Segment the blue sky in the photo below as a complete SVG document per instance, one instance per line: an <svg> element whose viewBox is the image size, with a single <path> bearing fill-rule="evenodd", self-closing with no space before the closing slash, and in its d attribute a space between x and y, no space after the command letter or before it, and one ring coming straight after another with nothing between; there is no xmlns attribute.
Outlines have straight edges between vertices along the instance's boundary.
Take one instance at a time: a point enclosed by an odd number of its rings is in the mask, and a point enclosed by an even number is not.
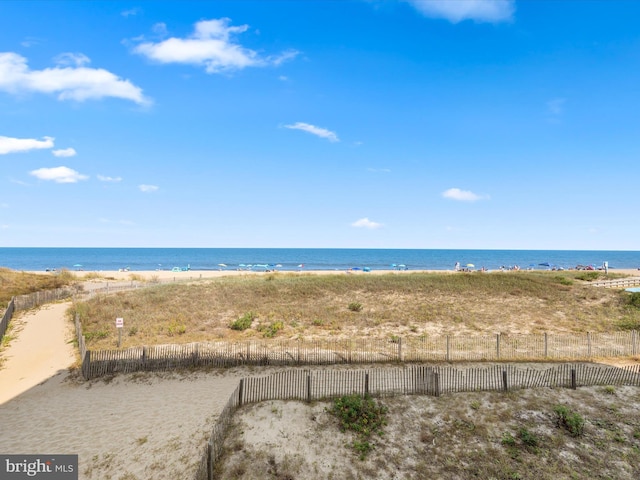
<svg viewBox="0 0 640 480"><path fill-rule="evenodd" d="M445 248L638 250L640 190L640 1L407 0L315 1L3 1L0 5L0 246Z"/></svg>

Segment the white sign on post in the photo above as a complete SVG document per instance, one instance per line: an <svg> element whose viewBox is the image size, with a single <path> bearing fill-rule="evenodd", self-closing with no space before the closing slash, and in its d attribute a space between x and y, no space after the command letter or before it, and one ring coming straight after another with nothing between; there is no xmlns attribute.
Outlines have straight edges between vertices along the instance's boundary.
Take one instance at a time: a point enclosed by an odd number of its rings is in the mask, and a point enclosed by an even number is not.
<svg viewBox="0 0 640 480"><path fill-rule="evenodd" d="M124 324L124 322L123 318L116 318L116 328L123 328Z"/></svg>

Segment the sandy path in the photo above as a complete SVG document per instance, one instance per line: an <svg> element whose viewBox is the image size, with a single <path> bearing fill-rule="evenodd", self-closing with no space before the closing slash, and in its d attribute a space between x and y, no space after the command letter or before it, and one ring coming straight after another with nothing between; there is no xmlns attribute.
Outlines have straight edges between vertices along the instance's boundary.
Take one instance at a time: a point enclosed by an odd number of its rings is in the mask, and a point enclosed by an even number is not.
<svg viewBox="0 0 640 480"><path fill-rule="evenodd" d="M65 373L76 359L72 342L73 334L70 323L65 320L65 311L71 306L69 302L45 305L36 310L17 313L12 320L14 338L2 355L4 361L0 370L0 405L13 398L35 387L42 382L56 375Z"/></svg>
<svg viewBox="0 0 640 480"><path fill-rule="evenodd" d="M0 452L7 454L79 454L79 479L164 479L191 478L216 419L238 383L239 378L247 375L247 371L237 370L189 373L135 374L86 382L69 373L69 368L75 361L72 326L64 314L70 303L44 305L41 309L18 314L14 319L13 339L1 356L5 360L0 373Z"/></svg>

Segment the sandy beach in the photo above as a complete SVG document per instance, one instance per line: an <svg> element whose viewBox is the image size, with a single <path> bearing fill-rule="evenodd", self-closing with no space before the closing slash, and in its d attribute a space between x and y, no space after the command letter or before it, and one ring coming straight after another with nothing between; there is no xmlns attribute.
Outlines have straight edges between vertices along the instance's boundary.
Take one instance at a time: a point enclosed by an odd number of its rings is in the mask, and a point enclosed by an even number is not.
<svg viewBox="0 0 640 480"><path fill-rule="evenodd" d="M448 274L463 273L452 270L374 270L367 272L360 270L307 270L264 272L257 271L224 269L226 270L192 270L176 272L165 270L127 271L72 271L80 278L87 277L94 277L91 281L97 282L102 281L121 281L140 280L149 281L158 280L162 281L181 280L192 280L230 276L268 275L272 274L295 275L306 274L325 275L338 274L361 275L406 274L421 272ZM634 269L612 269L609 273L640 277L640 270ZM483 273L500 273L500 270L489 270ZM529 271L519 270L524 274ZM44 272L31 272L42 274ZM561 274L562 270L556 273Z"/></svg>

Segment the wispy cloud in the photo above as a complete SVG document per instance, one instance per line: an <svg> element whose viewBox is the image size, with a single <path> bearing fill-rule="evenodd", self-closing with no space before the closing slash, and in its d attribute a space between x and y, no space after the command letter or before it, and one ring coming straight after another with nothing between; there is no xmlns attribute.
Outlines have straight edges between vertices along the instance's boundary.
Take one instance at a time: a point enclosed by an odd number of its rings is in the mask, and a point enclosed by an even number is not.
<svg viewBox="0 0 640 480"><path fill-rule="evenodd" d="M288 50L273 56L263 57L255 51L244 47L234 41L233 36L243 33L249 29L248 25L231 26L229 18L198 21L194 26L194 32L189 36L185 38L172 37L158 42L143 42L133 48L133 52L144 56L160 63L177 63L204 66L206 73L217 73L243 69L249 67L259 67L271 65L277 66L297 56L299 52L292 50Z"/></svg>
<svg viewBox="0 0 640 480"><path fill-rule="evenodd" d="M479 195L474 193L470 191L465 191L458 188L450 188L442 193L442 197L449 199L459 201L475 202L476 201L490 198L487 196Z"/></svg>
<svg viewBox="0 0 640 480"><path fill-rule="evenodd" d="M99 175L97 175L97 179L100 181L105 182L114 182L114 183L122 181L122 177L114 177Z"/></svg>
<svg viewBox="0 0 640 480"><path fill-rule="evenodd" d="M153 185L142 184L138 186L139 190L144 193L151 193L155 192L159 190L159 187L154 185Z"/></svg>
<svg viewBox="0 0 640 480"><path fill-rule="evenodd" d="M14 94L33 92L51 94L57 94L58 100L68 100L81 101L111 97L129 100L141 105L149 104L150 100L143 95L141 88L136 86L129 81L121 78L106 70L84 67L89 62L89 58L81 54L63 54L57 58L59 62L56 67L39 70L31 70L27 64L27 59L19 54L8 52L0 53L0 91L4 91Z"/></svg>
<svg viewBox="0 0 640 480"><path fill-rule="evenodd" d="M70 148L53 150L52 154L57 157L72 157L76 155L77 153L75 149L70 147L68 147Z"/></svg>
<svg viewBox="0 0 640 480"><path fill-rule="evenodd" d="M20 43L22 47L29 48L32 46L42 43L42 40L36 37L27 37Z"/></svg>
<svg viewBox="0 0 640 480"><path fill-rule="evenodd" d="M41 140L34 139L16 138L0 136L0 155L21 152L26 152L32 150L53 148L54 144L54 138L46 136ZM0 70L0 82L1 80L1 72Z"/></svg>
<svg viewBox="0 0 640 480"><path fill-rule="evenodd" d="M417 10L424 15L431 18L442 18L454 23L458 23L465 20L472 20L477 22L494 23L512 21L515 10L515 0L402 0L412 5Z"/></svg>
<svg viewBox="0 0 640 480"><path fill-rule="evenodd" d="M563 114L565 110L566 98L555 98L548 101L546 105L548 113L554 118L558 118Z"/></svg>
<svg viewBox="0 0 640 480"><path fill-rule="evenodd" d="M390 173L391 171L391 169L385 168L367 168L367 171L374 173Z"/></svg>
<svg viewBox="0 0 640 480"><path fill-rule="evenodd" d="M332 142L338 142L339 140L336 133L327 129L315 126L314 125L302 122L298 122L290 125L285 125L285 128L291 129L300 130L310 133L319 137L324 138Z"/></svg>
<svg viewBox="0 0 640 480"><path fill-rule="evenodd" d="M383 224L372 221L365 217L356 221L351 224L352 227L360 228L375 229L380 228L384 225Z"/></svg>
<svg viewBox="0 0 640 480"><path fill-rule="evenodd" d="M85 180L89 177L65 166L59 166L61 167L47 168L42 168L28 172L33 176L41 180L51 181L58 183L77 183L78 181Z"/></svg>
<svg viewBox="0 0 640 480"><path fill-rule="evenodd" d="M142 12L142 10L141 9L136 7L131 9L125 10L121 12L121 16L125 17L126 18L130 16L135 16Z"/></svg>

